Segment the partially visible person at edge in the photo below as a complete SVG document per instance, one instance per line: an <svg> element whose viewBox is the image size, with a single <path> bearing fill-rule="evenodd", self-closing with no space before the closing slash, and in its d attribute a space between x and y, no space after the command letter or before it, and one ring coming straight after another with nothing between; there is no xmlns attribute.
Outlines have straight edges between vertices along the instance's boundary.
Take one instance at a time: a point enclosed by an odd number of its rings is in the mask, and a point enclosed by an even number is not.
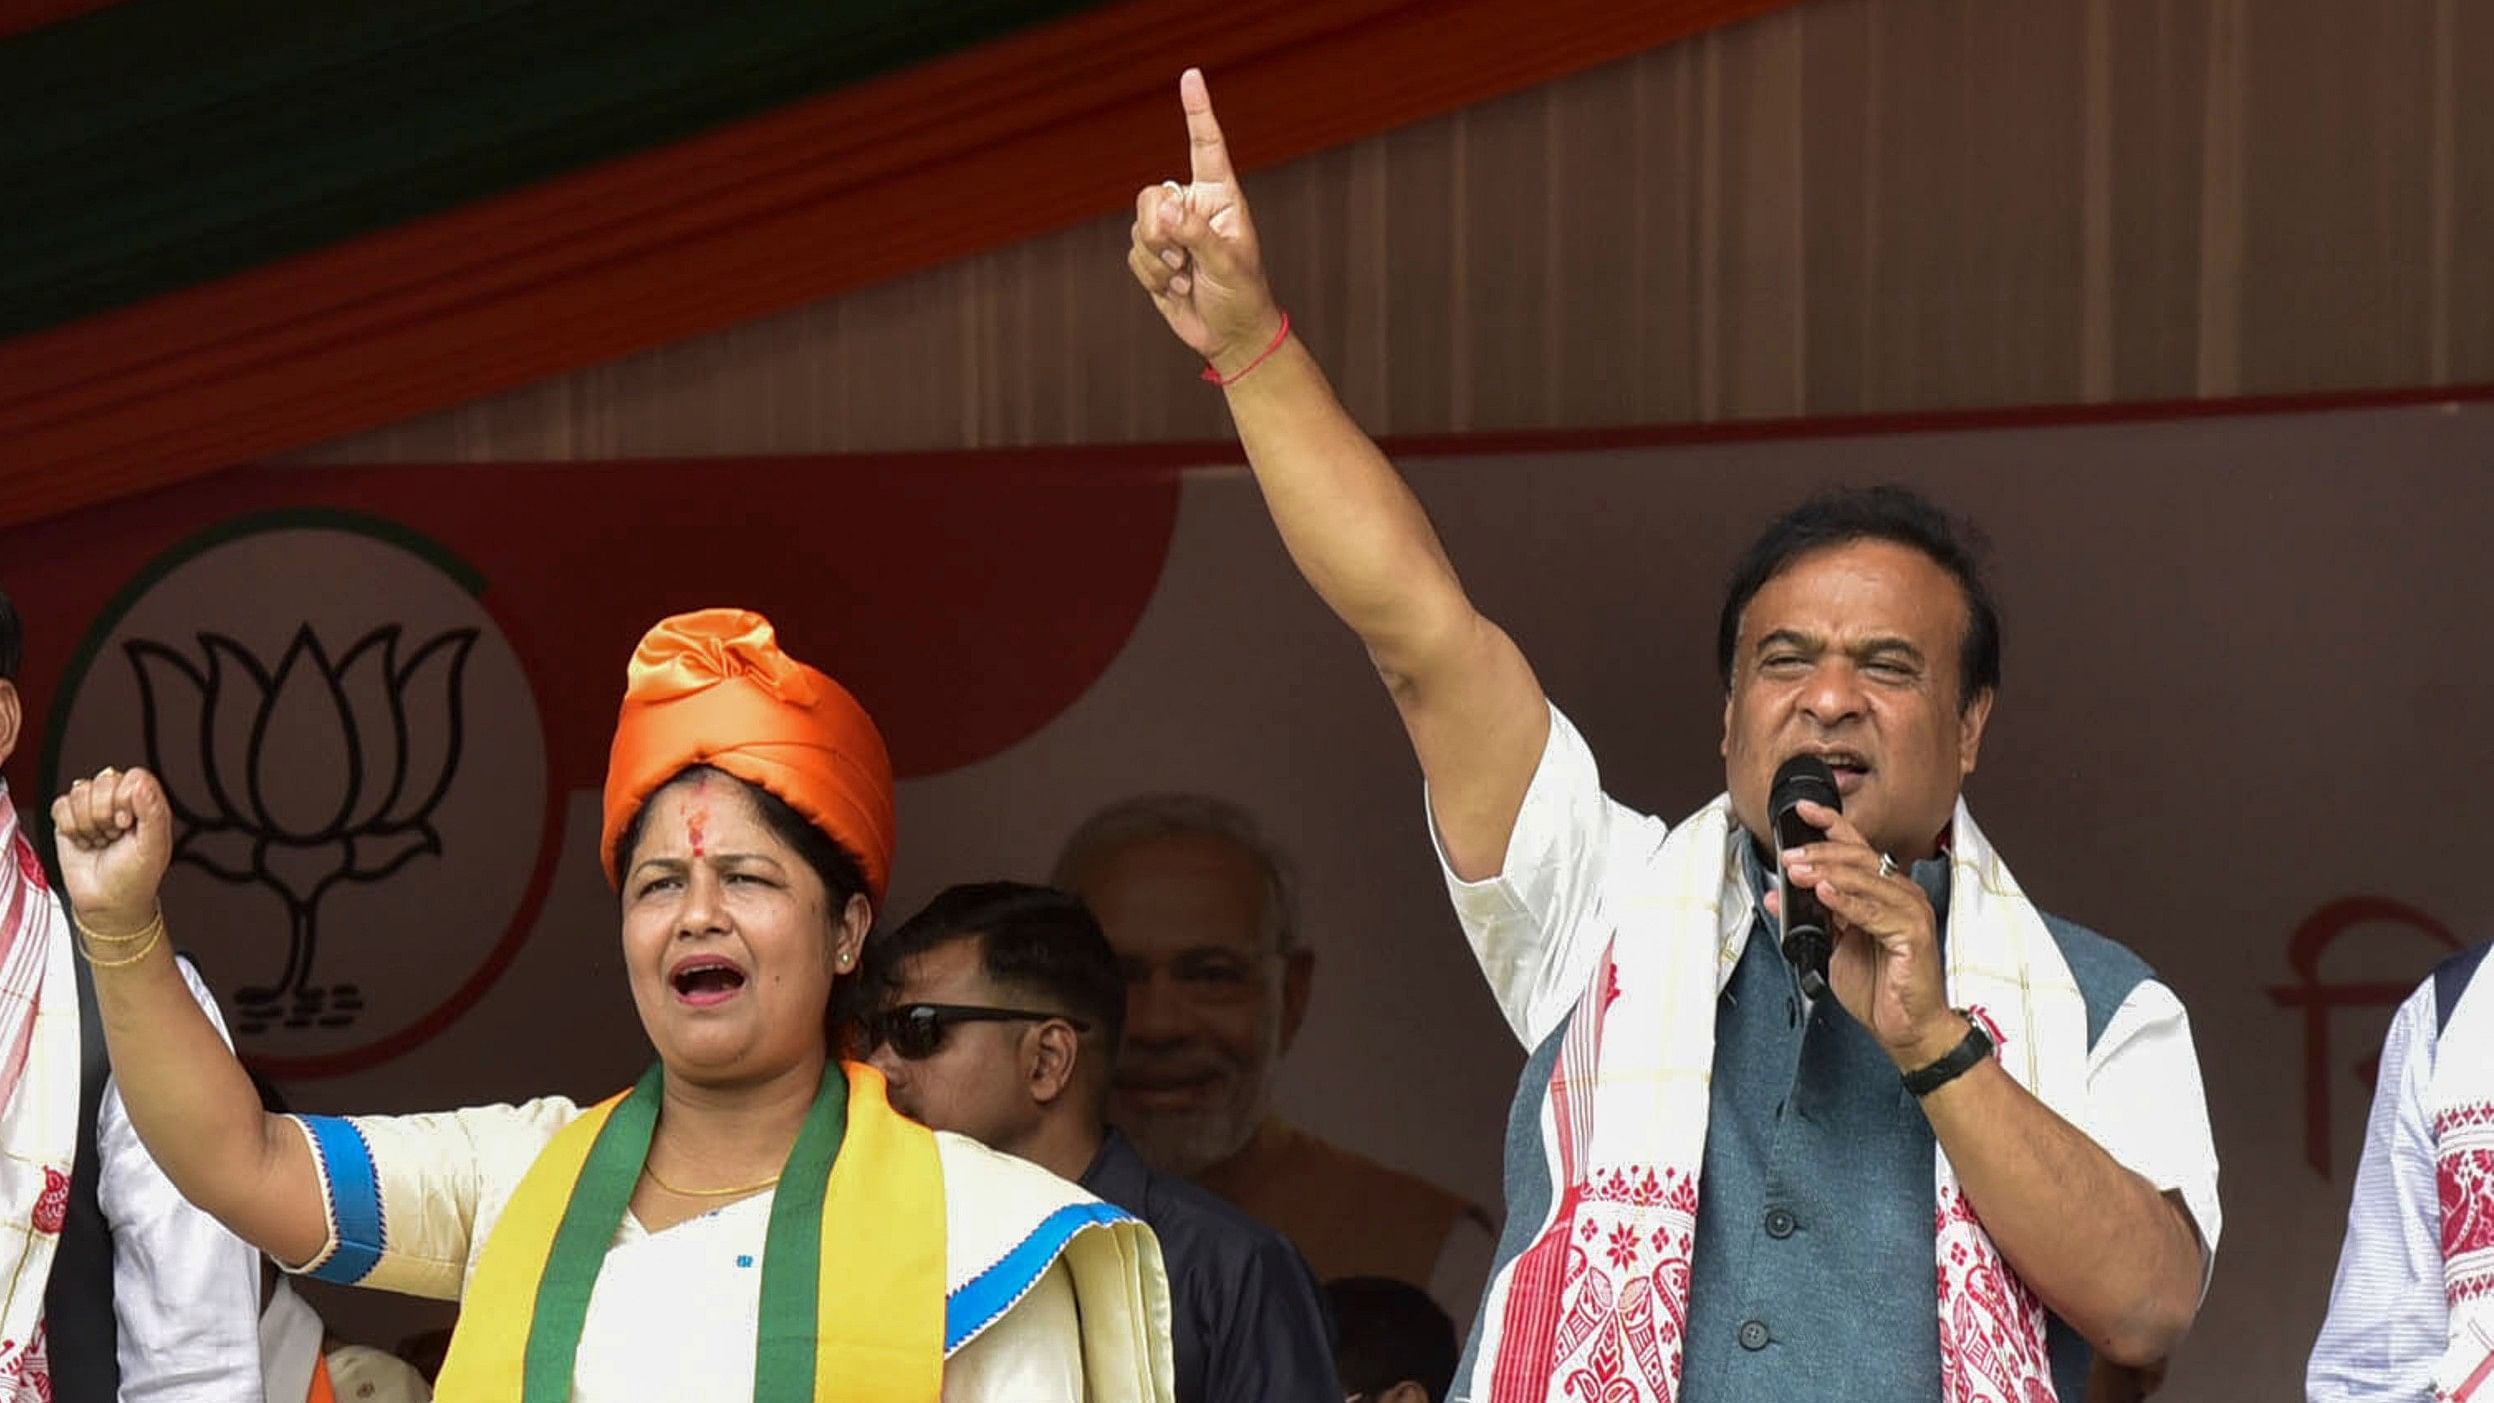
<svg viewBox="0 0 2494 1403"><path fill-rule="evenodd" d="M856 959L893 860L891 765L873 721L832 679L786 655L761 615L722 608L662 620L632 658L606 782L600 852L620 894L621 951L633 1000L659 1059L631 1090L587 1110L558 1098L424 1116L272 1116L174 975L157 896L173 837L164 793L146 772L105 770L55 802L63 875L84 943L99 958L99 998L133 1122L183 1192L290 1268L326 1279L461 1300L462 1310L438 1391L445 1399L898 1400L1170 1400L1165 1290L1157 1248L1140 1223L1043 1172L959 1137L933 1134L890 1111L879 1074L829 1057L829 999Z"/></svg>
<svg viewBox="0 0 2494 1403"><path fill-rule="evenodd" d="M1409 1284L1387 1278L1357 1277L1328 1281L1325 1288L1338 1331L1337 1368L1345 1403L1444 1403L1459 1358L1454 1322L1429 1296Z"/></svg>
<svg viewBox="0 0 2494 1403"><path fill-rule="evenodd" d="M866 985L881 1001L865 1024L872 1064L885 1075L894 1107L930 1126L960 1133L1042 1166L1143 1219L1160 1242L1170 1286L1177 1403L1332 1403L1334 1378L1327 1321L1314 1278L1287 1239L1205 1190L1154 1172L1105 1119L1113 1062L1123 1026L1125 989L1114 957L1090 912L1070 893L1016 882L989 882L949 887L906 923L868 943Z"/></svg>
<svg viewBox="0 0 2494 1403"><path fill-rule="evenodd" d="M1181 78L1193 178L1140 191L1128 264L1180 339L1210 364L1287 549L1312 586L1367 646L1416 751L1448 889L1478 961L1529 1058L1508 1134L1507 1217L1495 1271L1451 1393L1461 1400L2036 1400L2085 1398L2095 1363L2108 1396L2135 1390L2188 1333L2220 1238L2215 1156L2184 1009L2133 954L2031 905L1961 801L1998 688L1998 620L1969 549L1943 514L1901 488L1827 495L1773 522L1737 565L1717 635L1727 792L1672 827L1607 798L1588 740L1552 705L1516 643L1472 606L1415 495L1341 407L1269 292L1253 223L1201 78ZM1772 871L1829 909L1837 938L1827 997L1812 999L1777 947ZM1802 806L1817 839L1776 852L1766 811L1770 776L1800 753L1834 768L1844 807Z"/></svg>
<svg viewBox="0 0 2494 1403"><path fill-rule="evenodd" d="M2458 1403L2494 1399L2494 978L2484 974L2486 944L2449 956L2399 1008L2386 1035L2373 1102L2327 1316L2307 1365L2308 1403Z"/></svg>
<svg viewBox="0 0 2494 1403"><path fill-rule="evenodd" d="M139 1141L83 999L66 916L20 823L13 796L0 780L0 1047L14 1051L0 1062L0 1237L0 1403L57 1398L72 1403L259 1403L263 1389L259 1363L257 1253L181 1195ZM24 656L24 626L11 601L0 593L0 766L12 756L25 730L18 679ZM173 983L222 1048L226 1034L209 991L184 959Z"/></svg>
<svg viewBox="0 0 2494 1403"><path fill-rule="evenodd" d="M1302 941L1295 886L1286 858L1245 810L1210 795L1169 793L1134 796L1096 812L1069 836L1054 867L1053 883L1081 896L1098 918L1127 976L1127 1020L1110 1115L1156 1170L1195 1181L1289 1236L1322 1279L1358 1275L1389 1276L1430 1290L1457 1319L1469 1319L1488 1269L1494 1235L1486 1212L1422 1178L1375 1162L1287 1123L1272 1107L1274 1079L1307 1011L1315 978L1315 952Z"/></svg>

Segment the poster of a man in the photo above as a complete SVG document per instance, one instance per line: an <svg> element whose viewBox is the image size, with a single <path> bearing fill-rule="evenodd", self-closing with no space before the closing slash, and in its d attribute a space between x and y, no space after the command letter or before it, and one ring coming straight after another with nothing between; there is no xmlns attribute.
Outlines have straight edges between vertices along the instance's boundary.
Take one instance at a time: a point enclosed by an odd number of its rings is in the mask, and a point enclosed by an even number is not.
<svg viewBox="0 0 2494 1403"><path fill-rule="evenodd" d="M1425 1288L1458 1320L1469 1320L1492 1252L1492 1222L1480 1207L1436 1184L1330 1143L1281 1119L1273 1107L1274 1074L1306 1015L1315 981L1316 954L1301 937L1291 866L1248 811L1209 794L1163 793L1132 796L1094 813L1065 842L1053 881L1083 897L1101 921L1128 979L1128 1020L1111 1115L1155 1168L1207 1186L1290 1237L1321 1279L1381 1275Z"/></svg>

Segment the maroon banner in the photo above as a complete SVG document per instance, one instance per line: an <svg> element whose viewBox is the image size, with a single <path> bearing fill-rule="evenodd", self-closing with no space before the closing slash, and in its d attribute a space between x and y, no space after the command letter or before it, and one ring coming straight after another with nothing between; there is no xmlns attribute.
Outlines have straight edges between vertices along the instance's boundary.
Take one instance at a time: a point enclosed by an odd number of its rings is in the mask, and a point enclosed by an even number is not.
<svg viewBox="0 0 2494 1403"><path fill-rule="evenodd" d="M10 765L19 793L45 797L100 763L146 763L163 773L184 826L175 894L217 927L252 929L254 954L219 960L243 1045L277 1075L333 1075L393 1058L443 1030L500 977L540 915L563 840L566 798L600 787L626 657L651 621L680 610L726 604L763 610L793 650L843 679L882 721L902 777L936 775L996 755L1046 725L1116 657L1158 580L1178 499L1177 477L1146 453L975 458L250 471L16 531L0 542L9 589L28 625L27 751ZM447 934L359 953L346 930L391 929L412 900ZM283 928L282 950L256 935Z"/></svg>

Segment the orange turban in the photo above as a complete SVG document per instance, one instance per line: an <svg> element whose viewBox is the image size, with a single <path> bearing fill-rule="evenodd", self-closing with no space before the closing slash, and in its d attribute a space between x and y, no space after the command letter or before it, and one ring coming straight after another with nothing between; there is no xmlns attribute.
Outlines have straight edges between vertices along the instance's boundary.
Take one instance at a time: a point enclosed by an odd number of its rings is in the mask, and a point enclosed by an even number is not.
<svg viewBox="0 0 2494 1403"><path fill-rule="evenodd" d="M686 767L705 763L773 794L859 858L873 903L883 902L895 841L894 790L889 754L873 721L853 697L829 677L782 652L769 621L753 611L721 608L677 615L661 621L643 637L631 661L606 778L600 852L610 882L617 882L615 843L634 816L657 790Z"/></svg>

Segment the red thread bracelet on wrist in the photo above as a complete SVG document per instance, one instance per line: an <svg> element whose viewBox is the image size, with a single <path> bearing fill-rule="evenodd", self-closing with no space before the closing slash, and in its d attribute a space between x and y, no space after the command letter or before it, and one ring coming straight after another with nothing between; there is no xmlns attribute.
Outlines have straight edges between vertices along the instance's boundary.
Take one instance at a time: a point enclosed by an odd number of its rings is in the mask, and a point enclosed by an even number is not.
<svg viewBox="0 0 2494 1403"><path fill-rule="evenodd" d="M1254 370L1278 350L1288 338L1290 331L1290 315L1284 310L1275 337L1257 356L1236 372L1225 377L1209 362L1201 374L1201 379L1208 383L1225 388L1236 383Z"/></svg>

